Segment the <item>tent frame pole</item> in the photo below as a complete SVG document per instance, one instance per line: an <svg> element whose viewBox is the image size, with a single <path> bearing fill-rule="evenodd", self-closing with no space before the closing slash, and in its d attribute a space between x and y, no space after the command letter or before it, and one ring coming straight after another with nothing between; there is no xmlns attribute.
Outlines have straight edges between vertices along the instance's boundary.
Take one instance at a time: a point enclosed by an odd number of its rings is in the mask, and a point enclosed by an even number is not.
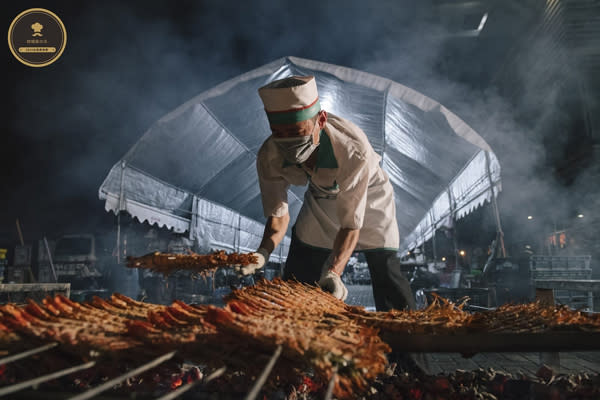
<svg viewBox="0 0 600 400"><path fill-rule="evenodd" d="M121 165L120 188L119 199L117 214L117 244L116 248L117 258L117 264L120 264L121 260L121 218L121 211L123 207L124 197L124 173L126 165L126 161L122 161Z"/></svg>
<svg viewBox="0 0 600 400"><path fill-rule="evenodd" d="M450 216L452 223L452 232L453 244L455 263L455 268L459 267L458 266L458 256L459 256L458 252L457 233L458 233L456 221L455 216L455 205L450 188L448 186L447 191L449 200Z"/></svg>
<svg viewBox="0 0 600 400"><path fill-rule="evenodd" d="M194 240L195 232L197 224L198 206L198 198L196 195L192 195L192 212L190 220L189 234L189 238L190 240Z"/></svg>
<svg viewBox="0 0 600 400"><path fill-rule="evenodd" d="M489 152L485 151L486 167L486 171L489 182L491 193L491 200L495 219L498 238L498 242L497 245L499 246L502 258L506 258L507 256L504 241L504 235L501 223L499 209L496 196L495 187L491 173L490 160Z"/></svg>
<svg viewBox="0 0 600 400"><path fill-rule="evenodd" d="M432 225L432 240L433 254L433 258L434 262L437 262L438 256L437 258L436 238L436 224L433 212L430 213Z"/></svg>

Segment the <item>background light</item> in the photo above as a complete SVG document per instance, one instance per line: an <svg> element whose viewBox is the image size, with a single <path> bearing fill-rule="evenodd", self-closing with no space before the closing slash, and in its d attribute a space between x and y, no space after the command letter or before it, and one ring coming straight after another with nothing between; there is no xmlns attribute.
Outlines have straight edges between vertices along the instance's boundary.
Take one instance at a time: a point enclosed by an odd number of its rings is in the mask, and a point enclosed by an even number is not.
<svg viewBox="0 0 600 400"><path fill-rule="evenodd" d="M459 253L461 256L465 256L466 252L464 250L460 250Z"/></svg>
<svg viewBox="0 0 600 400"><path fill-rule="evenodd" d="M528 220L532 220L533 218L533 216L528 216L527 218Z"/></svg>
<svg viewBox="0 0 600 400"><path fill-rule="evenodd" d="M585 216L582 214L578 214L578 218L582 218Z"/></svg>
<svg viewBox="0 0 600 400"><path fill-rule="evenodd" d="M483 28L484 27L488 17L488 13L486 12L482 17L482 18L477 29L477 31L479 31L480 32Z"/></svg>
<svg viewBox="0 0 600 400"><path fill-rule="evenodd" d="M446 257L442 257L441 261L442 259L442 261L446 261Z"/></svg>

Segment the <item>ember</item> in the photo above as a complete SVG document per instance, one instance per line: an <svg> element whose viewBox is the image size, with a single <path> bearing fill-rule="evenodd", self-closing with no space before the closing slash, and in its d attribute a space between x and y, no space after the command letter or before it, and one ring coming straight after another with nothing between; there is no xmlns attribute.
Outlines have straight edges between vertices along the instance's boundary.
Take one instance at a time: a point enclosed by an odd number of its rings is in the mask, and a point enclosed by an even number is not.
<svg viewBox="0 0 600 400"><path fill-rule="evenodd" d="M170 388L175 389L180 386L184 384L188 384L202 379L203 375L199 368L196 365L188 369L185 369L179 373L172 376Z"/></svg>
<svg viewBox="0 0 600 400"><path fill-rule="evenodd" d="M179 377L174 378L172 382L171 383L171 389L175 389L180 386L182 385L183 381L181 378L182 377L177 376Z"/></svg>
<svg viewBox="0 0 600 400"><path fill-rule="evenodd" d="M321 389L322 387L323 386L316 383L311 379L307 376L303 377L302 382L297 388L298 392L303 393L310 393L315 392Z"/></svg>
<svg viewBox="0 0 600 400"><path fill-rule="evenodd" d="M413 400L420 400L423 396L423 391L419 388L413 388L409 390L409 398Z"/></svg>

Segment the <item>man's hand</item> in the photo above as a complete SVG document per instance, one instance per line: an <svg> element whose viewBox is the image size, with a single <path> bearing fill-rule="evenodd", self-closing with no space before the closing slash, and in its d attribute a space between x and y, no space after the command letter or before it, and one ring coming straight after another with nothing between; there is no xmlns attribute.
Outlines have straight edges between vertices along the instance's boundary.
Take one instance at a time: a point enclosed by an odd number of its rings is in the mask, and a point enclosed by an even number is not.
<svg viewBox="0 0 600 400"><path fill-rule="evenodd" d="M333 296L344 301L347 297L348 291L338 274L331 270L325 270L318 283L319 286L324 290L332 293Z"/></svg>
<svg viewBox="0 0 600 400"><path fill-rule="evenodd" d="M259 269L263 268L269 258L270 254L267 250L263 248L259 248L256 252L250 254L256 257L257 261L254 263L243 266L235 266L235 271L238 275L243 276L253 274Z"/></svg>

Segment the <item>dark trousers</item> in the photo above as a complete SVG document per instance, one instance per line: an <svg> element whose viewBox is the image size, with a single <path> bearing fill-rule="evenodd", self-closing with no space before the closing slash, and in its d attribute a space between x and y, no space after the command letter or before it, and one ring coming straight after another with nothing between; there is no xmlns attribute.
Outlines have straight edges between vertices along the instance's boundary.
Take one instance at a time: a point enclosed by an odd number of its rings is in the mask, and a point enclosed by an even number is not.
<svg viewBox="0 0 600 400"><path fill-rule="evenodd" d="M378 311L386 311L392 309L402 310L407 308L415 310L415 301L407 279L402 274L399 267L399 263L394 263L396 256L396 252L392 250L372 250L365 253L370 273L375 304ZM293 231L283 277L285 280L294 279L304 283L315 284L320 278L323 265L330 254L331 250L315 248L304 244L297 237Z"/></svg>

